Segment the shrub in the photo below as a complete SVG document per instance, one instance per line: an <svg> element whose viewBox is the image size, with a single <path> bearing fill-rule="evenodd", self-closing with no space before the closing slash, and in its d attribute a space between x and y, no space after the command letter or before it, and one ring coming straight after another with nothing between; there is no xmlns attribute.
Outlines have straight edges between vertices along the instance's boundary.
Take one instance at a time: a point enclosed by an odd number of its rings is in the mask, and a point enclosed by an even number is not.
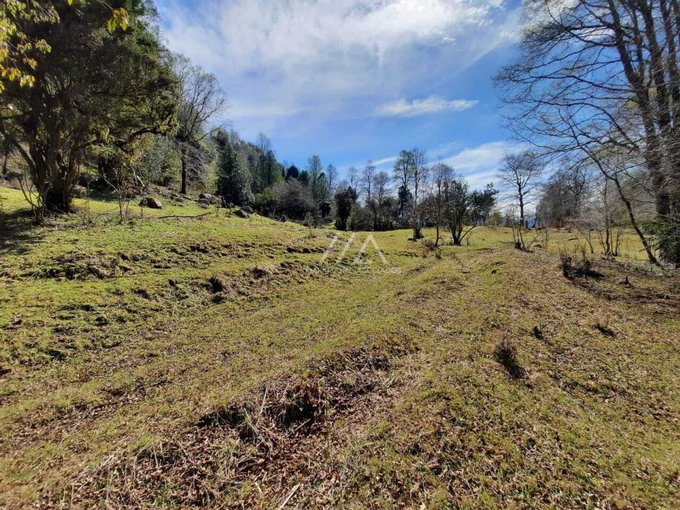
<svg viewBox="0 0 680 510"><path fill-rule="evenodd" d="M357 203L355 203L351 211L347 224L348 230L355 231L365 231L372 230L373 223L370 211Z"/></svg>
<svg viewBox="0 0 680 510"><path fill-rule="evenodd" d="M517 358L517 348L504 337L496 346L494 353L494 359L505 368L507 372L512 378L517 379L524 377L526 371L521 366Z"/></svg>
<svg viewBox="0 0 680 510"><path fill-rule="evenodd" d="M656 237L659 250L661 257L664 261L674 265L676 267L680 267L680 219L672 218L666 222L656 222L649 224L645 227L648 232Z"/></svg>
<svg viewBox="0 0 680 510"><path fill-rule="evenodd" d="M277 209L277 198L275 193L271 189L267 189L256 195L254 203L254 209L261 215L269 217L273 217Z"/></svg>
<svg viewBox="0 0 680 510"><path fill-rule="evenodd" d="M587 257L585 249L582 246L580 254L571 255L563 251L560 254L562 274L568 279L573 279L578 277L587 278L585 277L600 278L604 275L592 268L593 266L592 260Z"/></svg>
<svg viewBox="0 0 680 510"><path fill-rule="evenodd" d="M295 180L279 183L275 188L274 192L276 196L277 204L277 213L285 216L290 219L297 220L303 220L308 213L316 213L317 208L316 203L309 188L301 184Z"/></svg>

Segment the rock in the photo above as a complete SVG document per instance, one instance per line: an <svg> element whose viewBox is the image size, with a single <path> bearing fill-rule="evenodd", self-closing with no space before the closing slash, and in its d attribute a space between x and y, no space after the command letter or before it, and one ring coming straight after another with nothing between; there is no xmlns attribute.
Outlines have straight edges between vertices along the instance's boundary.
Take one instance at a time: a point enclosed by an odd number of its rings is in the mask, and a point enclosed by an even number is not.
<svg viewBox="0 0 680 510"><path fill-rule="evenodd" d="M139 205L143 207L146 207L152 209L163 209L164 207L162 203L157 199L153 197L145 197L140 201Z"/></svg>
<svg viewBox="0 0 680 510"><path fill-rule="evenodd" d="M80 185L76 185L73 190L73 194L75 198L86 198L88 195L88 189L85 187Z"/></svg>
<svg viewBox="0 0 680 510"><path fill-rule="evenodd" d="M254 210L249 206L244 206L243 205L242 210L248 214L253 214L254 212Z"/></svg>
<svg viewBox="0 0 680 510"><path fill-rule="evenodd" d="M220 199L217 197L211 194L207 193L201 193L198 198L199 203L212 205L216 205L220 203Z"/></svg>
<svg viewBox="0 0 680 510"><path fill-rule="evenodd" d="M234 211L233 212L232 214L237 217L245 219L249 218L250 216L247 212L242 209L238 209Z"/></svg>

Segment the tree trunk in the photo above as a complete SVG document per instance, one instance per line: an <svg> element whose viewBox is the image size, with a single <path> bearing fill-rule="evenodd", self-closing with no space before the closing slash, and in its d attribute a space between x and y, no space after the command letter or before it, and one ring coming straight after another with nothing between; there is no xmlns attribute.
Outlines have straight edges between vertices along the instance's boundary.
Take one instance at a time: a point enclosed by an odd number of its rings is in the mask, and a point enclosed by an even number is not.
<svg viewBox="0 0 680 510"><path fill-rule="evenodd" d="M642 243L648 257L649 262L655 265L660 265L657 259L653 253L652 248L641 230L636 220L631 202L627 199L618 179L619 178L612 178L616 186L619 196L624 203L632 226Z"/></svg>
<svg viewBox="0 0 680 510"><path fill-rule="evenodd" d="M180 194L187 194L187 170L188 172L187 165L187 152L185 147L181 147L181 187Z"/></svg>
<svg viewBox="0 0 680 510"><path fill-rule="evenodd" d="M72 211L72 189L70 185L59 178L54 178L47 188L47 190L42 193L42 198L43 204L46 210L57 213L66 213Z"/></svg>
<svg viewBox="0 0 680 510"><path fill-rule="evenodd" d="M11 152L11 148L9 144L7 144L5 148L4 155L2 171L2 175L6 175L8 166L8 162L9 156Z"/></svg>

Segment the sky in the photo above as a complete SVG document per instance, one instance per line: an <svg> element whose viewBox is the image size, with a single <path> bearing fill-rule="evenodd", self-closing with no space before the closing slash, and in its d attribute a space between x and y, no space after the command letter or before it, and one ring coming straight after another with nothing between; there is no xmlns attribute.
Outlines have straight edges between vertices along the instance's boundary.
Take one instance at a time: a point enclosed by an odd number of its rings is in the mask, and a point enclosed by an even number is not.
<svg viewBox="0 0 680 510"><path fill-rule="evenodd" d="M491 82L494 74L515 56L520 24L520 0L156 0L163 37L171 50L183 54L218 78L230 105L218 120L253 142L260 131L271 138L278 160L304 168L310 155L318 154L324 164L334 164L343 175L350 166L363 167L369 159L381 170L390 171L400 150L417 147L427 151L430 162L447 162L475 188L492 181L503 154L520 148L502 127L498 95Z"/></svg>

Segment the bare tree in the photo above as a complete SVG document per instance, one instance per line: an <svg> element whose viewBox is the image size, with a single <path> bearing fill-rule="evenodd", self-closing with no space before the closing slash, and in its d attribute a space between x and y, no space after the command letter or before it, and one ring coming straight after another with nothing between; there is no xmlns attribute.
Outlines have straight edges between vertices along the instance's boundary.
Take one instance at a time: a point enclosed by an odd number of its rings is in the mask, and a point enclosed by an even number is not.
<svg viewBox="0 0 680 510"><path fill-rule="evenodd" d="M189 60L179 55L174 58L173 67L178 77L181 100L178 115L178 127L175 138L180 150L181 172L181 193L187 194L189 162L193 152L197 151L201 142L215 130L208 129L207 123L224 108L225 100L221 89L215 76L191 64Z"/></svg>
<svg viewBox="0 0 680 510"><path fill-rule="evenodd" d="M336 186L337 186L338 173L337 169L334 165L330 164L326 167L325 175L327 180L330 192L333 194Z"/></svg>
<svg viewBox="0 0 680 510"><path fill-rule="evenodd" d="M255 144L262 154L267 155L272 149L272 144L271 139L267 137L264 133L261 132L257 135Z"/></svg>
<svg viewBox="0 0 680 510"><path fill-rule="evenodd" d="M502 188L505 188L516 202L519 210L519 220L522 228L526 227L526 208L534 199L540 185L540 180L543 173L543 166L539 158L536 153L527 151L515 154L509 154L504 157L502 166L498 172L498 177Z"/></svg>
<svg viewBox="0 0 680 510"><path fill-rule="evenodd" d="M417 148L407 151L402 151L396 161L393 171L395 180L399 185L400 191L412 194L412 207L411 224L413 231L413 240L422 239L422 215L419 209L420 197L423 188L427 178L427 157L425 152Z"/></svg>
<svg viewBox="0 0 680 510"><path fill-rule="evenodd" d="M630 221L645 247L650 261L657 262L651 247L638 223L630 196L626 196L624 182L627 177L620 169L611 167L607 158L616 152L626 159L637 160L648 176L654 195L657 222L680 226L680 130L676 129L678 106L680 102L680 72L678 68L678 50L680 42L680 9L676 0L576 0L572 2L557 0L528 0L525 4L527 22L524 27L520 58L501 72L497 78L510 108L508 116L517 135L553 156L569 155L598 169L611 183L626 207Z"/></svg>
<svg viewBox="0 0 680 510"><path fill-rule="evenodd" d="M446 207L445 194L448 186L453 177L453 169L449 166L442 163L437 163L432 169L432 208L431 215L435 224L436 234L435 246L438 247L440 239L440 228L446 224Z"/></svg>
<svg viewBox="0 0 680 510"><path fill-rule="evenodd" d="M362 172L360 180L361 191L366 194L366 202L368 203L372 200L373 196L373 186L376 168L370 159L366 164Z"/></svg>
<svg viewBox="0 0 680 510"><path fill-rule="evenodd" d="M381 171L376 173L373 179L374 200L375 204L374 211L374 231L384 227L384 216L383 212L386 200L389 195L390 191L389 185L390 181L390 177L388 173Z"/></svg>

